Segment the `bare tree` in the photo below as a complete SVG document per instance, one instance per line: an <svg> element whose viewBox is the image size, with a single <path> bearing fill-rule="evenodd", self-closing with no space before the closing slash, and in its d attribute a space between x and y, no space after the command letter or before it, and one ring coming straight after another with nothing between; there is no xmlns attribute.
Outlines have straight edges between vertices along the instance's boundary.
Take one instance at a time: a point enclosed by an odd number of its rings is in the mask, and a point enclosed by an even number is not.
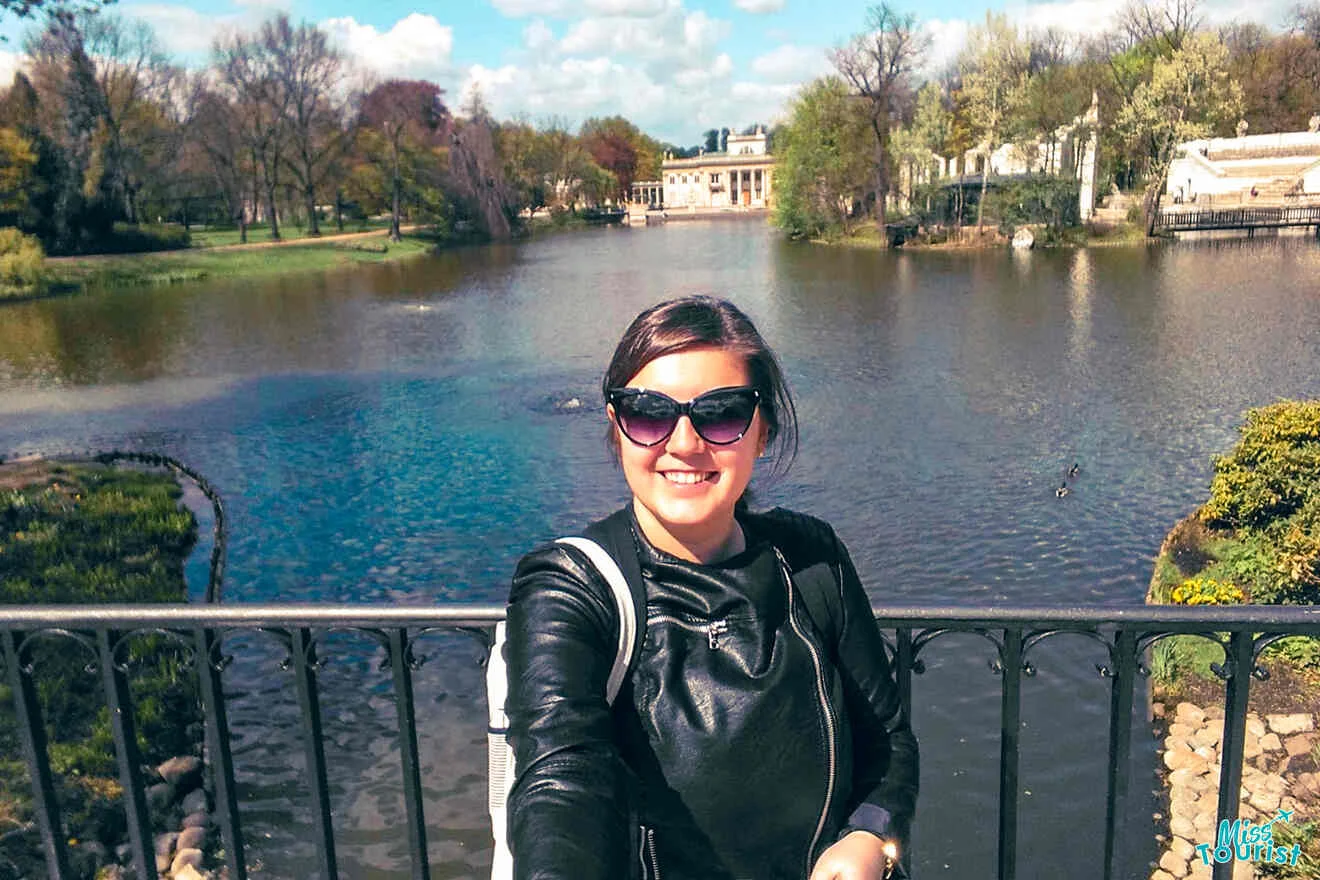
<svg viewBox="0 0 1320 880"><path fill-rule="evenodd" d="M1131 45L1150 43L1157 45L1163 55L1179 50L1187 38L1198 30L1202 23L1199 0L1130 0L1118 16L1118 27L1127 37Z"/></svg>
<svg viewBox="0 0 1320 880"><path fill-rule="evenodd" d="M832 63L849 85L854 94L867 102L874 143L875 216L880 235L886 237L886 202L890 187L890 153L891 129L901 107L912 98L911 74L929 47L929 37L918 32L916 17L912 13L900 14L887 2L869 8L867 21L868 31L854 36L847 46L837 49L831 55Z"/></svg>
<svg viewBox="0 0 1320 880"><path fill-rule="evenodd" d="M287 15L280 14L262 26L260 38L263 50L269 56L277 87L281 93L279 104L283 111L282 119L287 135L287 164L304 200L311 235L320 235L316 206L318 191L326 181L335 162L345 151L351 139L348 122L347 66L341 54L329 45L325 34L313 25L304 23L294 28Z"/></svg>
<svg viewBox="0 0 1320 880"><path fill-rule="evenodd" d="M241 33L236 33L217 40L212 51L220 92L234 105L237 130L254 169L253 192L265 196L272 240L281 240L276 196L280 183L280 173L285 162L288 134L285 124L287 93L280 85L274 64L262 41Z"/></svg>

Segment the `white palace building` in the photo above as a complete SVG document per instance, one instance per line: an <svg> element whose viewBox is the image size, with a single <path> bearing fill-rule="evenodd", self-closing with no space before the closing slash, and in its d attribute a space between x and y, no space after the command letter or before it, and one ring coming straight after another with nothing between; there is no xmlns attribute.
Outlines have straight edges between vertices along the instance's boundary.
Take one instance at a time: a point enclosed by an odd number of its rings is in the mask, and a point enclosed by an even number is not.
<svg viewBox="0 0 1320 880"><path fill-rule="evenodd" d="M727 151L722 153L703 153L695 158L675 159L667 154L662 164L662 179L658 181L639 181L632 184L631 200L634 205L661 207L670 212L689 210L764 210L772 206L772 179L775 160L767 151L766 133L758 126L754 134L746 135L730 134L727 139Z"/></svg>

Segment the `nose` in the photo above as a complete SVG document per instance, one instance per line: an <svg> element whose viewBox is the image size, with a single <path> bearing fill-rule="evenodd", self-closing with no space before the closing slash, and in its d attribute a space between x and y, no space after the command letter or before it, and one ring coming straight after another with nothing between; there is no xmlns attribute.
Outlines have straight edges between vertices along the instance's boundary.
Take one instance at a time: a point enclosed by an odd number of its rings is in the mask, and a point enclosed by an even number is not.
<svg viewBox="0 0 1320 880"><path fill-rule="evenodd" d="M672 432L666 442L666 450L673 453L689 453L702 451L705 446L705 441L696 431L689 417L683 414L678 420Z"/></svg>

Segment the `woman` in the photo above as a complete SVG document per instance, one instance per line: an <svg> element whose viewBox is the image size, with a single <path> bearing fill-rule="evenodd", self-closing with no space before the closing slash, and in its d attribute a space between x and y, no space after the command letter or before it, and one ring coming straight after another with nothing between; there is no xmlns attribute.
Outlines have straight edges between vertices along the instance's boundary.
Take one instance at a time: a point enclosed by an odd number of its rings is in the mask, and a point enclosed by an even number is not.
<svg viewBox="0 0 1320 880"><path fill-rule="evenodd" d="M523 557L515 575L508 608L509 735L520 771L507 805L516 877L619 880L623 878L873 880L888 876L889 857L905 836L917 795L917 746L900 702L878 630L848 554L827 524L783 509L752 514L743 500L757 459L771 451L781 472L795 455L797 434L793 404L776 359L748 318L729 302L707 297L690 297L659 304L638 316L622 337L603 380L610 442L631 491L631 525L646 596L645 638L624 688L611 708L604 689L617 649L619 620L608 586L576 549L550 543ZM827 599L812 606L810 588Z"/></svg>

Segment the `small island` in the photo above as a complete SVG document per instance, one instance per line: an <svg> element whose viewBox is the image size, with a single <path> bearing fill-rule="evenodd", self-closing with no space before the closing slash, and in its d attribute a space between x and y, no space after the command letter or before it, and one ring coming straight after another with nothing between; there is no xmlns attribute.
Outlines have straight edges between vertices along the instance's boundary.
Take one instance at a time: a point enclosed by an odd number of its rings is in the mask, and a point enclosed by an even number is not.
<svg viewBox="0 0 1320 880"><path fill-rule="evenodd" d="M1320 401L1284 401L1248 412L1237 446L1215 460L1209 500L1169 531L1158 556L1147 599L1149 603L1187 605L1267 604L1320 605ZM1248 707L1240 817L1259 825L1273 821L1281 809L1291 817L1272 826L1274 846L1298 847L1296 864L1257 866L1262 876L1309 880L1320 871L1320 671L1320 638L1292 637L1268 647L1261 658L1269 678L1252 682ZM1168 821L1159 866L1151 880L1210 876L1194 845L1217 840L1215 824L1223 716L1223 685L1209 665L1224 661L1223 652L1208 640L1194 636L1172 636L1155 644L1149 662L1155 734L1162 739L1168 811L1155 818Z"/></svg>

